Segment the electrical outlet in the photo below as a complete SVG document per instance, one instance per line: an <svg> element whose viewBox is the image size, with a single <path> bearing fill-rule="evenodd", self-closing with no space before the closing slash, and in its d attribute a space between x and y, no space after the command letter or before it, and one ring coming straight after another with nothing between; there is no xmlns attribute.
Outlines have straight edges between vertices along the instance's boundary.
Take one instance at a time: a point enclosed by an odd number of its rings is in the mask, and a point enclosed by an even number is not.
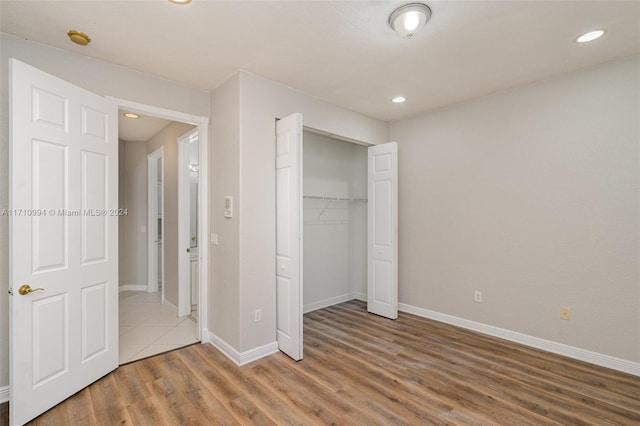
<svg viewBox="0 0 640 426"><path fill-rule="evenodd" d="M476 289L474 296L474 301L478 303L482 303L482 292L477 290Z"/></svg>
<svg viewBox="0 0 640 426"><path fill-rule="evenodd" d="M262 320L261 313L261 309L256 309L254 313L254 322L260 322Z"/></svg>
<svg viewBox="0 0 640 426"><path fill-rule="evenodd" d="M564 307L560 309L560 318L564 320L569 320L570 318L570 312L569 308L565 307Z"/></svg>

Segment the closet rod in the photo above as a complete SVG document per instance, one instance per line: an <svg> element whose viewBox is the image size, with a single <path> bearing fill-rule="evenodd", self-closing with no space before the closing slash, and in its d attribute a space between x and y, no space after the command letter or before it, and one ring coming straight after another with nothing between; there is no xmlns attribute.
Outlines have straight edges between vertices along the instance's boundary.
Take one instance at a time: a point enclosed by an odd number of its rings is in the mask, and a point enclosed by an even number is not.
<svg viewBox="0 0 640 426"><path fill-rule="evenodd" d="M369 201L365 198L358 198L342 197L320 196L307 195L303 195L303 198L306 199L328 200L337 201L353 201L366 202Z"/></svg>

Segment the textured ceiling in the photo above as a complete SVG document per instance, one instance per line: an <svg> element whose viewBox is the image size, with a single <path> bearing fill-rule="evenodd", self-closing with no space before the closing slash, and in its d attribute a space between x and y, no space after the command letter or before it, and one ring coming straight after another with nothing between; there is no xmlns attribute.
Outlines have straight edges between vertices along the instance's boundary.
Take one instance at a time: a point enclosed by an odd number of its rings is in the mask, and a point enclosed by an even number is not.
<svg viewBox="0 0 640 426"><path fill-rule="evenodd" d="M404 2L390 1L231 1L195 0L182 7L166 1L4 1L0 1L0 27L3 32L118 64L205 90L212 90L240 68L276 81L315 97L384 120L394 120L566 72L640 52L640 1L426 1L434 13L426 27L412 40L401 39L387 25L388 14ZM609 30L605 37L592 43L580 45L574 42L575 37L585 31L603 27ZM71 28L86 32L93 38L90 45L83 47L72 44L65 34ZM405 104L391 104L390 99L399 93L409 98Z"/></svg>

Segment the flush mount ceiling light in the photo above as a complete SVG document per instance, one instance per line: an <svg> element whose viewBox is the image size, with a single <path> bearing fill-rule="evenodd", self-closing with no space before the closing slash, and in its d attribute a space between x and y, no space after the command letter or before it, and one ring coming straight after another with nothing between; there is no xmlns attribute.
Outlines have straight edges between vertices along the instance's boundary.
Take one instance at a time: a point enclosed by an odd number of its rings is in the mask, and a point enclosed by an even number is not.
<svg viewBox="0 0 640 426"><path fill-rule="evenodd" d="M396 103L402 103L406 101L406 97L402 96L397 96L393 98L392 97L391 102Z"/></svg>
<svg viewBox="0 0 640 426"><path fill-rule="evenodd" d="M179 4L181 5L190 3L193 0L168 0L172 3Z"/></svg>
<svg viewBox="0 0 640 426"><path fill-rule="evenodd" d="M584 43L592 41L597 39L601 37L606 33L606 29L600 29L592 31L583 34L576 38L576 42L579 43Z"/></svg>
<svg viewBox="0 0 640 426"><path fill-rule="evenodd" d="M71 41L79 45L85 46L86 45L90 43L91 39L88 35L82 32L75 30L69 30L67 34Z"/></svg>
<svg viewBox="0 0 640 426"><path fill-rule="evenodd" d="M133 119L137 119L141 116L135 113L129 112L125 112L127 113L123 113L123 116L127 118Z"/></svg>
<svg viewBox="0 0 640 426"><path fill-rule="evenodd" d="M388 22L391 28L402 37L411 39L426 23L431 16L431 10L427 5L420 3L412 3L400 7L393 11L389 17L389 21Z"/></svg>

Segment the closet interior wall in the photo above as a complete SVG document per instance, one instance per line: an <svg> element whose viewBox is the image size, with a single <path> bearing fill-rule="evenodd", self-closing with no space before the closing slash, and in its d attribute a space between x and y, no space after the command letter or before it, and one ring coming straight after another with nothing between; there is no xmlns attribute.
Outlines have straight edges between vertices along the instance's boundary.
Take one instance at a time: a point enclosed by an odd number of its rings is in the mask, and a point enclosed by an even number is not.
<svg viewBox="0 0 640 426"><path fill-rule="evenodd" d="M355 298L366 300L367 268L367 147L306 131L303 136L303 299L304 313Z"/></svg>

